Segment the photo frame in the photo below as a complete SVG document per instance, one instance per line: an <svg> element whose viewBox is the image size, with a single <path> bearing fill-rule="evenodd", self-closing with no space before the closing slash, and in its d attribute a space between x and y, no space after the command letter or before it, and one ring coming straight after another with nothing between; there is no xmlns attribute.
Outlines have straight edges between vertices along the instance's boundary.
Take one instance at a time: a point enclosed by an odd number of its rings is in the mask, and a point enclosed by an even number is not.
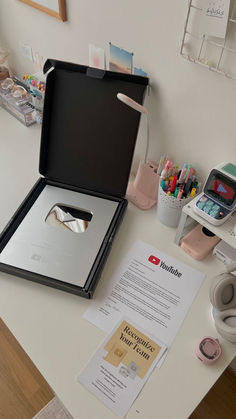
<svg viewBox="0 0 236 419"><path fill-rule="evenodd" d="M64 22L65 21L67 20L66 11L66 0L39 0L35 1L29 0L18 0L28 5L46 13Z"/></svg>

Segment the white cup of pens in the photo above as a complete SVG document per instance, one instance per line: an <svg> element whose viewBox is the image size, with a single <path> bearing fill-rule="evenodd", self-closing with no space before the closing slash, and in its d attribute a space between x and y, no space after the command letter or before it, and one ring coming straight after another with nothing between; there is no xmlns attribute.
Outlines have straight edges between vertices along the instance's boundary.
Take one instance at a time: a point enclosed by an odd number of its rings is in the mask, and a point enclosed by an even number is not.
<svg viewBox="0 0 236 419"><path fill-rule="evenodd" d="M159 220L164 224L170 227L177 227L180 219L182 209L199 191L199 185L196 176L196 172L192 165L185 163L183 167L180 168L169 160L162 159L163 163L163 168L161 172L159 189L158 190L158 194L157 215Z"/></svg>

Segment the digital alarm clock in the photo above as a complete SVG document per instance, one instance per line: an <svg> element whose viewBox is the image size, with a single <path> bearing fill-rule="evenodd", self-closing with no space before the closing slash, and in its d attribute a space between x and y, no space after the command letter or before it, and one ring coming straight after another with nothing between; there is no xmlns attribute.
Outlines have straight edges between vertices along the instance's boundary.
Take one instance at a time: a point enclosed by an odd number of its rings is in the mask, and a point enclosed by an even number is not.
<svg viewBox="0 0 236 419"><path fill-rule="evenodd" d="M195 204L194 211L213 225L219 225L223 224L236 208L236 165L224 162L212 169L208 177L204 186L204 191L199 196L199 198Z"/></svg>

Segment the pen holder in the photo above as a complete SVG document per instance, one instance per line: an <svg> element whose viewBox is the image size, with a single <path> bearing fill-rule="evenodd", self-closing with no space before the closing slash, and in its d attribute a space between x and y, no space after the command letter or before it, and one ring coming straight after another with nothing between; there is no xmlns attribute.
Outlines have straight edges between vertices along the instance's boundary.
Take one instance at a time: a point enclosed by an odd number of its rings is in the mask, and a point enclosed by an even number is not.
<svg viewBox="0 0 236 419"><path fill-rule="evenodd" d="M157 216L160 222L170 227L177 227L178 225L182 210L183 206L185 205L193 199L192 197L177 199L176 197L167 195L159 185L158 193Z"/></svg>

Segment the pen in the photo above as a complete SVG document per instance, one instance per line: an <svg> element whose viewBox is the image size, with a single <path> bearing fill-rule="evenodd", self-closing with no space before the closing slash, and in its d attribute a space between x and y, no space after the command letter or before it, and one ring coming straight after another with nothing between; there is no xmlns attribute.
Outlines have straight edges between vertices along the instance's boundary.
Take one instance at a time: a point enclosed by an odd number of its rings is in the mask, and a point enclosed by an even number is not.
<svg viewBox="0 0 236 419"><path fill-rule="evenodd" d="M182 168L178 182L181 183L183 182L184 176L186 172L187 168L186 170L185 163L183 168Z"/></svg>
<svg viewBox="0 0 236 419"><path fill-rule="evenodd" d="M161 180L161 183L160 184L163 190L165 190L166 186L166 181L165 180Z"/></svg>
<svg viewBox="0 0 236 419"><path fill-rule="evenodd" d="M179 170L179 166L178 165L174 165L172 169L172 176L178 176Z"/></svg>
<svg viewBox="0 0 236 419"><path fill-rule="evenodd" d="M169 160L167 160L165 164L165 166L161 173L161 179L166 179L168 176L169 169L172 167L172 162Z"/></svg>
<svg viewBox="0 0 236 419"><path fill-rule="evenodd" d="M165 167L167 171L167 177L171 176L172 172L173 163L169 160L167 160Z"/></svg>
<svg viewBox="0 0 236 419"><path fill-rule="evenodd" d="M191 178L190 180L189 178L186 184L185 182L184 191L184 197L188 197L187 196L191 188L192 182Z"/></svg>
<svg viewBox="0 0 236 419"><path fill-rule="evenodd" d="M187 180L188 182L189 177L193 175L194 169L193 168L189 168L187 174L185 178L185 183L187 183Z"/></svg>
<svg viewBox="0 0 236 419"><path fill-rule="evenodd" d="M157 171L157 174L160 175L161 175L162 170L163 170L166 158L166 156L164 155L162 156L161 156Z"/></svg>
<svg viewBox="0 0 236 419"><path fill-rule="evenodd" d="M179 188L179 193L178 191L177 199L181 199L183 191L183 189L181 188Z"/></svg>
<svg viewBox="0 0 236 419"><path fill-rule="evenodd" d="M173 176L173 180L171 182L170 187L170 191L173 193L175 191L177 182L177 176L175 176L177 175Z"/></svg>
<svg viewBox="0 0 236 419"><path fill-rule="evenodd" d="M195 196L196 192L196 188L192 188L191 193L190 191L190 196L193 197Z"/></svg>
<svg viewBox="0 0 236 419"><path fill-rule="evenodd" d="M177 199L178 193L180 188L178 187L177 186L174 192L174 197L176 197Z"/></svg>
<svg viewBox="0 0 236 419"><path fill-rule="evenodd" d="M192 167L192 165L190 164L188 164L186 170L184 178L185 180L186 178L189 174L189 172Z"/></svg>

